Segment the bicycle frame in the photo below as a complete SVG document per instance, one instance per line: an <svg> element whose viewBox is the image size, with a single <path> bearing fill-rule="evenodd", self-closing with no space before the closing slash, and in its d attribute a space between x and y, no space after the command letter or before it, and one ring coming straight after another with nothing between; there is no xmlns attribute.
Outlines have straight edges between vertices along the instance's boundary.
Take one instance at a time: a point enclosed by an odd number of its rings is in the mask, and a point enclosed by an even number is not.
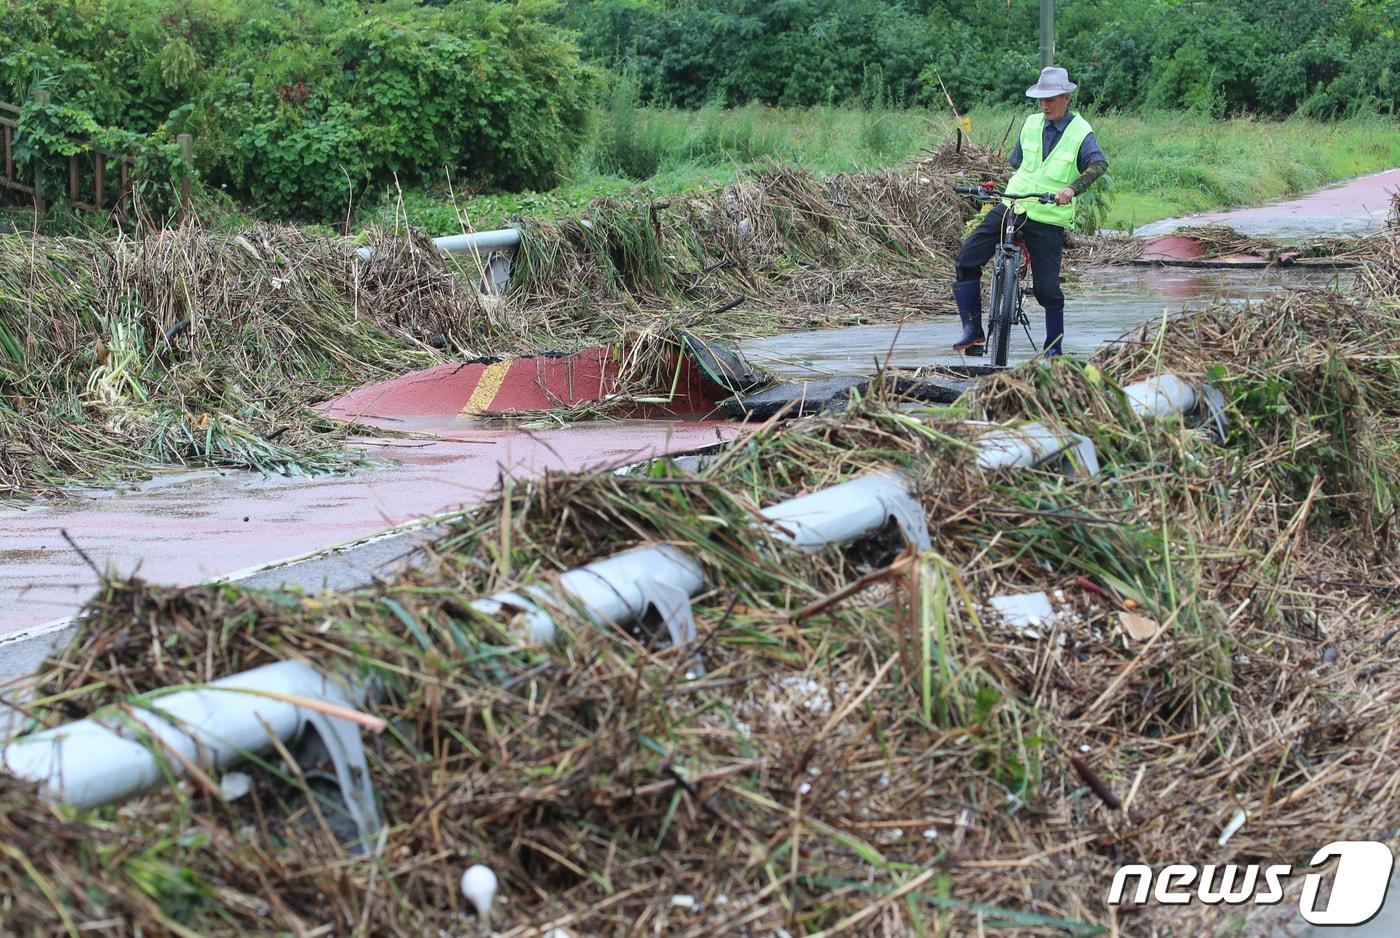
<svg viewBox="0 0 1400 938"><path fill-rule="evenodd" d="M1014 324L1021 324L1030 338L1029 321L1023 310L1024 293L1029 264L1029 255L1016 233L1014 204L1016 200L1033 199L1047 204L1054 201L1054 196L1048 193L1013 195L997 190L993 183L983 183L976 187L953 187L956 193L973 196L985 203L1006 199L1011 201L1003 215L1001 235L994 252L989 313L987 350L994 366L1003 367L1007 364L1007 355L1011 329Z"/></svg>
<svg viewBox="0 0 1400 938"><path fill-rule="evenodd" d="M1016 233L1013 210L1008 208L1003 217L1001 238L994 252L989 312L987 350L994 366L1003 367L1007 364L1010 336L1013 326L1019 324L1029 333L1029 321L1023 310L1026 277L1029 272L1029 251Z"/></svg>

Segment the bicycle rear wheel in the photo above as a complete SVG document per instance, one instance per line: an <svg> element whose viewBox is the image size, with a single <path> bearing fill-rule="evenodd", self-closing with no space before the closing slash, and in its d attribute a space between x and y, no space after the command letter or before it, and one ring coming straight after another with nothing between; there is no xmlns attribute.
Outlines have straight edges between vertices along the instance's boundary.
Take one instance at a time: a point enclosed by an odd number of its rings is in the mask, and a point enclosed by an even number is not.
<svg viewBox="0 0 1400 938"><path fill-rule="evenodd" d="M1009 255L1001 258L993 274L990 318L988 332L988 352L993 366L1004 367L1007 363L1009 339L1014 318L1018 276L1015 257Z"/></svg>

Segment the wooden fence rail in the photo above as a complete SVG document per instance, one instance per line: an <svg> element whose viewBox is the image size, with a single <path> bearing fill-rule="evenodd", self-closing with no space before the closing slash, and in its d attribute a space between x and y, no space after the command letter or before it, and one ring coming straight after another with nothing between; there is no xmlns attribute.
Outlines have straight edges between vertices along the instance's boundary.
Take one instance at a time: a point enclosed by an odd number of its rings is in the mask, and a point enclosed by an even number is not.
<svg viewBox="0 0 1400 938"><path fill-rule="evenodd" d="M134 158L128 154L114 154L93 146L88 153L71 155L68 160L67 200L70 205L88 211L101 211L119 205L131 196ZM40 180L22 181L17 171L19 167L14 158L14 140L21 111L19 106L0 102L0 135L3 139L4 159L0 187L32 196L37 213L43 214L47 207L46 193ZM192 138L186 133L177 137L186 167L181 187L180 214L182 218L188 210L191 198ZM90 160L91 189L83 192L84 163ZM40 103L49 103L49 91L41 89L35 92L34 99ZM114 191L108 173L114 164L117 170L117 184Z"/></svg>
<svg viewBox="0 0 1400 938"><path fill-rule="evenodd" d="M0 184L6 188L27 194L36 195L34 187L20 182L15 172L16 168L13 155L13 141L18 125L19 107L5 103L0 103L0 132L3 136L4 160L4 172Z"/></svg>

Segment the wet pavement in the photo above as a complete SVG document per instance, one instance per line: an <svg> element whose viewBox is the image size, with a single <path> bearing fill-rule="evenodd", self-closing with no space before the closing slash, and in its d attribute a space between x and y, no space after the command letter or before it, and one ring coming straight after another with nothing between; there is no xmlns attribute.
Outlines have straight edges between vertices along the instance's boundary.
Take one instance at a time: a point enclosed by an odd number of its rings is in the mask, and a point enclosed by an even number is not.
<svg viewBox="0 0 1400 938"><path fill-rule="evenodd" d="M1066 353L1084 357L1149 321L1219 300L1243 304L1281 290L1349 284L1351 275L1344 271L1303 270L1292 266L1259 270L1123 266L1093 270L1066 285ZM870 375L877 364L907 369L933 365L986 364L984 358L967 358L949 350L961 332L957 320L949 319L798 332L747 341L739 347L751 363L792 381L836 375ZM1008 361L1014 364L1035 356L1044 337L1043 311L1028 296L1026 307L1033 342L1020 328L1013 332Z"/></svg>
<svg viewBox="0 0 1400 938"><path fill-rule="evenodd" d="M1144 225L1133 233L1139 236L1165 235L1183 226L1226 224L1243 233L1285 241L1340 235L1358 235L1379 229L1385 221L1391 205L1391 194L1400 189L1400 168L1362 177L1294 199L1253 208L1233 209L1164 220Z"/></svg>
<svg viewBox="0 0 1400 938"><path fill-rule="evenodd" d="M1347 272L1284 267L1234 269L1133 266L1102 267L1078 275L1066 268L1066 353L1084 357L1148 321L1219 300L1242 303L1276 291L1350 283ZM935 365L984 364L984 359L968 359L949 350L961 331L955 319L791 333L747 341L740 347L750 361L789 380L845 375L869 375L876 364L905 368ZM1387 218L1393 193L1400 189L1400 168L1359 178L1295 199L1268 205L1162 220L1136 230L1138 236L1166 235L1184 226L1224 223L1246 233L1286 241L1299 241L1322 236L1364 234L1379 229ZM1025 309L1031 322L1030 338L1018 327L1013 333L1008 362L1013 365L1036 355L1044 337L1043 311L1028 296Z"/></svg>
<svg viewBox="0 0 1400 938"><path fill-rule="evenodd" d="M64 530L98 566L165 584L187 584L235 575L483 501L491 495L503 473L535 478L546 471L617 467L666 453L694 450L737 435L739 426L713 422L600 422L538 430L510 429L448 418L396 422L400 429L432 434L432 438L383 440L362 445L367 455L399 464L347 475L312 478L265 477L248 472L185 472L163 475L125 492L92 492L20 506L0 504L0 636L73 614L97 587L96 574L62 536Z"/></svg>

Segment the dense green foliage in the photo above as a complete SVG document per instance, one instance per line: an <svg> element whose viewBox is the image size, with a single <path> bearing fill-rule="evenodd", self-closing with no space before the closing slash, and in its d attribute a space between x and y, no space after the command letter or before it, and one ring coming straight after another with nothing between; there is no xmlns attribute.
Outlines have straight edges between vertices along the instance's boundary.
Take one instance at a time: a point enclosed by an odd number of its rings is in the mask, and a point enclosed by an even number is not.
<svg viewBox="0 0 1400 938"><path fill-rule="evenodd" d="M396 179L409 182L450 171L469 184L510 188L547 186L572 159L586 127L592 78L566 33L540 19L545 6L460 0L429 8L405 0L302 2L210 0L15 0L0 10L0 98L23 101L36 86L50 88L55 106L42 116L30 104L22 121L23 156L41 166L109 126L167 141L185 130L196 136L196 165L207 182L284 214L334 218L370 183Z"/></svg>
<svg viewBox="0 0 1400 938"><path fill-rule="evenodd" d="M599 179L645 181L778 159L823 171L888 165L931 141L926 113L903 121L899 106L922 106L947 114L941 80L961 110L1025 104L1022 91L1037 69L1038 0L563 0L247 0L11 0L0 11L0 100L25 103L16 155L55 192L65 188L68 156L96 147L139 155L137 174L147 206L168 207L182 169L175 135L194 134L197 176L211 192L225 191L252 213L341 223L362 206L421 202L424 188L445 195L553 190L563 178L597 189ZM1218 117L1225 114L1391 115L1400 109L1400 0L1120 0L1075 0L1058 10L1059 59L1082 85L1076 104L1094 116L1166 110ZM814 162L801 130L774 130L772 107L811 106L821 146L844 155ZM1217 189L1208 166L1226 156L1210 148L1177 161L1184 187ZM589 61L613 71L601 93ZM42 87L52 92L52 105L37 105L30 95ZM1122 194L1125 165L1115 162L1115 182Z"/></svg>
<svg viewBox="0 0 1400 938"><path fill-rule="evenodd" d="M571 0L564 21L578 30L585 53L618 69L631 68L644 78L656 99L690 108L717 100L735 105L752 100L781 105L806 105L847 101L857 96L871 74L883 74L891 84L896 100L911 101L919 90L919 75L934 51L924 18L885 0L780 0L776 2L725 0L658 2L651 0Z"/></svg>
<svg viewBox="0 0 1400 938"><path fill-rule="evenodd" d="M842 102L857 96L876 70L897 102L943 105L939 75L961 108L1016 100L1038 68L1038 0L779 0L570 0L563 17L577 31L586 54L619 70L629 67L645 78L653 100L690 107L717 99L732 104L755 100L784 106ZM1400 111L1400 0L1260 0L1246 5L1230 0L1077 0L1057 10L1057 58L1082 84L1082 99L1099 109L1184 108L1216 114L1247 112L1282 114L1300 110L1315 116Z"/></svg>

